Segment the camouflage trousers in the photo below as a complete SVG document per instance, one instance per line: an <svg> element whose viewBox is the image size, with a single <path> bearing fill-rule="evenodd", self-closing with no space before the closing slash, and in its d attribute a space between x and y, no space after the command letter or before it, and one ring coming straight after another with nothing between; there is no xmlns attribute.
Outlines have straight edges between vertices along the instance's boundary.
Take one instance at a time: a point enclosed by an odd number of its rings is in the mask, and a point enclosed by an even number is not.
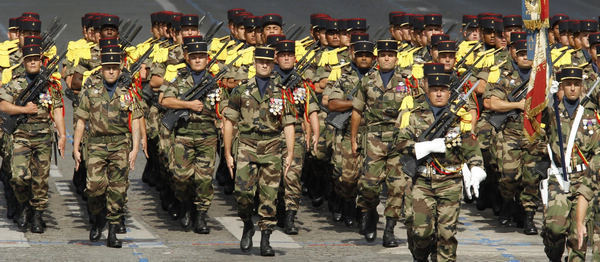
<svg viewBox="0 0 600 262"><path fill-rule="evenodd" d="M249 219L253 214L255 192L258 190L259 197L258 214L260 217L258 224L261 230L272 229L276 223L276 204L277 194L281 178L282 171L281 136L275 135L271 138L264 137L263 139L252 139L240 134L236 163L235 191L234 192L238 208L238 215L242 220Z"/></svg>
<svg viewBox="0 0 600 262"><path fill-rule="evenodd" d="M522 130L522 125L517 128L505 128L502 136L497 143L501 146L496 150L500 151L502 157L498 159L498 165L501 172L501 177L499 183L500 191L503 199L510 200L519 200L525 211L535 211L537 208L537 204L540 200L539 193L539 187L540 177L534 171L535 164L537 160L535 156L531 155L525 146L526 140Z"/></svg>
<svg viewBox="0 0 600 262"><path fill-rule="evenodd" d="M334 141L332 158L334 161L334 174L336 177L334 181L334 189L337 195L347 200L354 200L357 195L357 186L363 160L362 155L354 156L352 152L350 134L337 134ZM361 137L360 134L356 140L361 141Z"/></svg>
<svg viewBox="0 0 600 262"><path fill-rule="evenodd" d="M284 201L286 212L291 210L296 211L299 209L299 202L301 198L302 190L301 181L302 169L304 161L305 149L304 136L302 130L296 130L294 146L294 154L292 162L287 174L283 178ZM287 148L283 145L282 156L282 166L287 156ZM285 139L281 142L285 144Z"/></svg>
<svg viewBox="0 0 600 262"><path fill-rule="evenodd" d="M554 254L555 256L562 255L566 244L568 251L569 261L585 261L585 257L587 248L587 239L585 239L582 249L578 249L578 242L575 218L576 214L577 198L577 193L578 183L571 179L572 183L570 189L570 193L565 193L561 190L555 177L551 176L549 180L549 187L548 202L544 217L544 223L542 231L543 242L545 246L545 252L550 260ZM585 220L589 221L591 214L592 207L588 208ZM588 227L588 235L592 235L589 224Z"/></svg>
<svg viewBox="0 0 600 262"><path fill-rule="evenodd" d="M600 209L599 205L600 205L598 197L595 197L591 203L593 212L591 221L589 223L592 231L588 230L588 236L592 235L592 261L600 261Z"/></svg>
<svg viewBox="0 0 600 262"><path fill-rule="evenodd" d="M94 137L90 137L87 146L88 157L87 168L86 193L88 197L88 202L89 212L93 215L97 215L106 210L107 214L106 218L112 224L120 223L119 221L124 214L124 210L126 199L126 193L128 185L128 176L129 170L128 157L131 142L129 137L124 135L120 136L110 136L110 138L103 137L99 138Z"/></svg>
<svg viewBox="0 0 600 262"><path fill-rule="evenodd" d="M13 145L11 156L11 165L12 177L10 181L17 201L21 204L27 203L36 210L46 210L48 202L48 182L50 167L52 143L52 138L46 127L46 130L29 130L25 135L21 130L17 130L12 139Z"/></svg>
<svg viewBox="0 0 600 262"><path fill-rule="evenodd" d="M176 198L181 202L192 200L198 211L207 211L211 204L213 197L212 177L215 169L215 157L217 145L217 135L182 136L176 135L174 140L173 151L174 172L173 183Z"/></svg>
<svg viewBox="0 0 600 262"><path fill-rule="evenodd" d="M437 261L456 261L456 254L458 242L456 238L458 220L460 209L460 204L463 188L462 177L457 177L447 178L435 174L433 178L425 178L421 176L417 177L412 190L412 198L413 220L411 233L408 240L412 245L411 250L413 257L420 261L426 261L431 252L435 252L437 256Z"/></svg>
<svg viewBox="0 0 600 262"><path fill-rule="evenodd" d="M404 202L405 195L410 195L410 187L409 178L401 169L400 154L397 150L393 149L393 131L386 131L382 132L368 132L366 136L366 157L363 166L363 175L359 178L358 185L358 193L357 206L364 212L376 208L380 201L379 196L382 189L382 184L385 180L388 192L388 196L384 213L385 216L397 219L401 218L403 205L405 209L405 213L410 210L410 205Z"/></svg>
<svg viewBox="0 0 600 262"><path fill-rule="evenodd" d="M159 124L158 145L159 151L160 173L160 180L163 184L163 186L172 188L171 179L173 173L175 168L173 158L173 139L172 132L165 127L161 124ZM159 119L159 123L162 118L162 114Z"/></svg>

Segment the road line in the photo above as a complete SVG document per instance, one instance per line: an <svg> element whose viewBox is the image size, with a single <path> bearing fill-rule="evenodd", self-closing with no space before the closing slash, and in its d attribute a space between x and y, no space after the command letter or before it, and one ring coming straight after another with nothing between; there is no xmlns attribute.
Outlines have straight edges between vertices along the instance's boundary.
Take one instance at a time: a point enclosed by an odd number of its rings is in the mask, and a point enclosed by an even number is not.
<svg viewBox="0 0 600 262"><path fill-rule="evenodd" d="M28 240L23 232L18 231L18 229L16 225L6 217L6 201L4 197L4 190L2 186L0 186L0 248L7 247L30 247Z"/></svg>
<svg viewBox="0 0 600 262"><path fill-rule="evenodd" d="M126 220L127 234L118 234L117 237L124 241L124 245L134 249L139 248L164 248L168 247L147 229L147 228L134 218L130 216L126 216ZM106 226L103 232L103 238L105 239L108 234Z"/></svg>
<svg viewBox="0 0 600 262"><path fill-rule="evenodd" d="M52 164L50 170L50 177L59 178L63 177L62 174L59 169L56 165Z"/></svg>
<svg viewBox="0 0 600 262"><path fill-rule="evenodd" d="M296 242L289 236L285 234L278 230L274 230L271 236L270 241L272 247L279 248L301 248L302 246ZM217 217L216 220L220 222L233 236L240 240L242 235L243 229L243 222L237 217ZM256 225L255 226L256 231L253 237L253 247L260 247L260 242L261 236L260 231Z"/></svg>

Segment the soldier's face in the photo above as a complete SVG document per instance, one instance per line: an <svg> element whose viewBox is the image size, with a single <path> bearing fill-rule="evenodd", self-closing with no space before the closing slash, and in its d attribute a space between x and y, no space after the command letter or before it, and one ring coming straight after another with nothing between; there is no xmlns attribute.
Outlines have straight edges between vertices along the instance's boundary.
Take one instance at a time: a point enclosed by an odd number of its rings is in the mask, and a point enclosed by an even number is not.
<svg viewBox="0 0 600 262"><path fill-rule="evenodd" d="M412 29L409 25L405 25L401 27L402 36L402 40L405 41L411 41L412 37Z"/></svg>
<svg viewBox="0 0 600 262"><path fill-rule="evenodd" d="M402 41L402 33L399 25L393 26L395 25L390 25L389 32L393 39L398 41Z"/></svg>
<svg viewBox="0 0 600 262"><path fill-rule="evenodd" d="M293 68L294 67L296 58L295 59L295 54L291 52L278 52L276 56L277 58L277 62L279 66L282 70L289 70Z"/></svg>
<svg viewBox="0 0 600 262"><path fill-rule="evenodd" d="M236 32L237 30L237 35L239 39L240 40L244 41L246 40L245 37L245 30L244 26L238 26Z"/></svg>
<svg viewBox="0 0 600 262"><path fill-rule="evenodd" d="M23 46L24 42L24 38L28 36L39 36L40 34L39 32L33 31L20 31L19 36L19 42L20 46Z"/></svg>
<svg viewBox="0 0 600 262"><path fill-rule="evenodd" d="M339 47L341 43L340 40L340 32L338 31L327 31L326 36L328 45L332 47Z"/></svg>
<svg viewBox="0 0 600 262"><path fill-rule="evenodd" d="M109 65L102 65L102 74L103 78L108 84L112 84L116 82L117 81L119 77L121 72L120 67L120 65L117 65L111 64Z"/></svg>
<svg viewBox="0 0 600 262"><path fill-rule="evenodd" d="M479 41L481 37L480 36L480 32L479 28L469 28L465 31L464 35L466 40L469 41Z"/></svg>
<svg viewBox="0 0 600 262"><path fill-rule="evenodd" d="M558 40L559 40L561 34L560 33L558 23L552 28L552 30L557 41Z"/></svg>
<svg viewBox="0 0 600 262"><path fill-rule="evenodd" d="M157 39L161 37L160 30L160 28L156 24L151 27L151 33L153 37L153 38Z"/></svg>
<svg viewBox="0 0 600 262"><path fill-rule="evenodd" d="M448 87L435 86L431 86L427 88L427 95L432 105L436 107L443 107L447 105L450 97L450 92Z"/></svg>
<svg viewBox="0 0 600 262"><path fill-rule="evenodd" d="M562 80L561 86L564 92L564 95L568 100L573 101L577 100L580 96L582 92L582 81L580 80L572 79L568 79L563 81Z"/></svg>
<svg viewBox="0 0 600 262"><path fill-rule="evenodd" d="M504 36L506 39L510 39L510 36L512 32L518 32L522 31L522 28L517 26L513 26L509 27L505 27L503 32Z"/></svg>
<svg viewBox="0 0 600 262"><path fill-rule="evenodd" d="M485 29L483 32L483 40L485 44L491 45L495 45L495 36L496 36L494 31L493 30Z"/></svg>
<svg viewBox="0 0 600 262"><path fill-rule="evenodd" d="M265 26L262 31L264 36L267 37L271 35L282 34L282 30L281 26L274 24L269 24Z"/></svg>
<svg viewBox="0 0 600 262"><path fill-rule="evenodd" d="M198 28L194 26L182 26L181 33L181 34L183 37L198 36L199 34Z"/></svg>
<svg viewBox="0 0 600 262"><path fill-rule="evenodd" d="M245 37L244 37L247 44L252 45L256 45L257 43L257 39L255 31L257 29L251 29L247 28L244 33Z"/></svg>
<svg viewBox="0 0 600 262"><path fill-rule="evenodd" d="M385 72L392 70L395 66L397 61L397 54L396 52L388 51L384 51L378 53L377 61L382 71Z"/></svg>
<svg viewBox="0 0 600 262"><path fill-rule="evenodd" d="M186 60L188 64L193 71L201 71L205 69L208 62L208 55L205 53L194 53L192 54L187 54L186 56Z"/></svg>
<svg viewBox="0 0 600 262"><path fill-rule="evenodd" d="M433 61L439 61L439 56L438 58L439 53L437 47L432 47L430 51L432 58Z"/></svg>
<svg viewBox="0 0 600 262"><path fill-rule="evenodd" d="M340 42L342 46L346 46L346 47L350 46L350 33L347 31L342 31L340 34Z"/></svg>
<svg viewBox="0 0 600 262"><path fill-rule="evenodd" d="M112 26L106 26L101 28L101 34L102 38L112 38L117 37L118 33L118 29Z"/></svg>
<svg viewBox="0 0 600 262"><path fill-rule="evenodd" d="M444 66L444 70L447 72L452 71L454 65L456 61L455 54L456 53L449 52L445 52L443 53L439 53L438 55L439 61L440 64L441 62Z"/></svg>
<svg viewBox="0 0 600 262"><path fill-rule="evenodd" d="M329 45L328 40L327 42L326 30L324 29L320 29L318 32L319 40L321 43L321 44L326 46Z"/></svg>
<svg viewBox="0 0 600 262"><path fill-rule="evenodd" d="M502 33L497 33L495 39L494 44L495 42L495 47L498 49L502 49L506 48L507 44L507 40L506 39Z"/></svg>
<svg viewBox="0 0 600 262"><path fill-rule="evenodd" d="M269 77L274 67L274 62L273 60L263 59L255 59L255 63L256 75L260 77Z"/></svg>
<svg viewBox="0 0 600 262"><path fill-rule="evenodd" d="M590 48L589 39L589 32L582 32L581 34L580 32L579 38L578 36L580 42L582 46L586 48Z"/></svg>
<svg viewBox="0 0 600 262"><path fill-rule="evenodd" d="M36 74L40 72L41 66L41 57L39 56L27 56L29 57L25 57L23 63L24 61L26 72L29 74Z"/></svg>
<svg viewBox="0 0 600 262"><path fill-rule="evenodd" d="M566 32L561 32L560 35L559 39L561 44L564 46L569 46L570 44L569 38L569 34Z"/></svg>
<svg viewBox="0 0 600 262"><path fill-rule="evenodd" d="M363 69L369 68L372 66L373 60L374 58L372 53L366 52L359 52L354 54L354 61L358 68Z"/></svg>
<svg viewBox="0 0 600 262"><path fill-rule="evenodd" d="M427 44L429 44L431 39L431 36L434 34L442 34L442 28L439 26L428 25L427 27L426 25L424 32L427 38Z"/></svg>
<svg viewBox="0 0 600 262"><path fill-rule="evenodd" d="M10 40L14 40L19 38L19 30L17 29L10 29L7 35L9 39Z"/></svg>
<svg viewBox="0 0 600 262"><path fill-rule="evenodd" d="M527 59L527 51L518 51L516 57L516 61L518 66L523 69L527 69L532 67L532 61Z"/></svg>

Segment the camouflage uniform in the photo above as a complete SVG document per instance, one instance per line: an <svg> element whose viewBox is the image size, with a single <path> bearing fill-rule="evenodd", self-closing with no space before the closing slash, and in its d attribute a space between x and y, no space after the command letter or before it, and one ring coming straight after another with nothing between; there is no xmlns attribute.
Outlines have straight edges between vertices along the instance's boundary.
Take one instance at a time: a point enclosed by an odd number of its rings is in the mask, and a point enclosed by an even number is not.
<svg viewBox="0 0 600 262"><path fill-rule="evenodd" d="M38 106L38 113L34 115L28 115L28 119L26 123L20 124L10 138L12 141L12 148L10 152L10 168L12 172L11 185L14 191L17 201L22 205L28 204L36 210L42 211L47 208L48 198L48 181L50 166L52 142L51 113L53 109L62 108L62 96L60 92L60 88L55 87L56 84L52 84L42 94L48 97L44 99L40 98ZM7 85L0 89L0 100L11 103L28 87L28 81L25 75L15 76Z"/></svg>
<svg viewBox="0 0 600 262"><path fill-rule="evenodd" d="M88 197L88 204L89 212L93 215L97 215L106 209L107 213L106 217L111 224L118 224L124 213L129 168L128 155L131 150L132 144L129 128L129 120L138 119L143 115L135 96L129 87L129 83L121 82L123 76L119 79L112 98L104 86L101 72L96 72L87 79L83 86L83 90L80 94L80 104L75 113L77 118L86 121L89 126L86 148L87 156L87 170L86 193Z"/></svg>
<svg viewBox="0 0 600 262"><path fill-rule="evenodd" d="M375 209L380 202L379 198L383 180L387 184L388 196L384 213L385 216L396 220L400 218L405 195L410 195L409 177L401 171L400 152L396 149L391 147L393 140L394 124L399 112L401 103L406 96L418 94L418 88L410 88L405 85L405 80L398 71L395 71L388 84L384 86L379 72L375 71L361 78L361 86L353 100L353 109L362 113L365 120L366 130L366 135L363 139L363 143L366 143L366 154L363 167L364 176L359 177L357 206L364 212Z"/></svg>
<svg viewBox="0 0 600 262"><path fill-rule="evenodd" d="M462 131L456 122L449 130L445 137L447 147L445 155L437 153L431 155L436 163L426 163L419 165L412 190L412 204L413 214L412 235L409 235L409 241L412 245L411 251L415 259L419 261L426 261L432 245L437 245L437 261L455 261L458 242L455 236L457 232L457 226L463 189L461 167L464 162L471 168L475 166L483 168L483 161L477 140L467 131ZM416 140L435 120L426 98L422 96L415 101L416 105L409 118L409 125L399 130L395 146L402 149L402 154L412 157L415 155L414 146Z"/></svg>
<svg viewBox="0 0 600 262"><path fill-rule="evenodd" d="M176 128L173 142L173 155L174 175L172 180L176 198L181 202L187 202L191 200L198 211L208 211L213 197L212 176L214 172L215 156L217 145L217 130L215 124L216 116L215 105L206 98L202 101L204 105L202 112L194 112L190 111L190 120L185 124ZM173 82L169 83L164 93L164 98L172 97L177 98L195 86L194 80L189 69L186 67L178 71L178 76Z"/></svg>
<svg viewBox="0 0 600 262"><path fill-rule="evenodd" d="M280 135L284 127L296 123L295 117L286 104L281 115L276 116L270 112L270 100L282 98L282 90L273 87L273 78L263 97L261 97L255 77L246 83L239 86L234 89L228 101L224 101L223 105L224 109L223 114L226 118L236 123L238 128L239 144L236 154L236 165L235 194L238 205L238 215L245 221L251 218L253 212L255 192L258 188L260 203L258 209L260 220L258 224L261 230L272 230L275 224L276 207L275 202L282 172L281 149L283 147Z"/></svg>
<svg viewBox="0 0 600 262"><path fill-rule="evenodd" d="M588 201L592 201L592 192L591 181L598 168L599 162L600 147L598 142L600 138L600 126L597 121L593 103L588 103L585 108L581 122L577 130L574 149L570 160L573 173L569 174L570 187L568 193L564 193L560 187L555 176L550 175L548 188L549 192L548 202L544 218L543 237L546 253L549 259L562 257L566 241L569 254L569 261L585 261L585 255L587 247L587 240L585 240L582 249L577 248L578 243L575 218L578 194L582 194ZM545 123L550 123L546 126L552 151L552 157L559 170L561 170L561 162L556 119L554 108L549 107L544 117ZM566 146L575 115L570 116L564 105L564 101L560 101L558 107L561 123L564 147ZM586 222L589 218L591 209L587 210ZM582 159L578 152L579 151L586 160ZM587 160L589 165L584 164Z"/></svg>

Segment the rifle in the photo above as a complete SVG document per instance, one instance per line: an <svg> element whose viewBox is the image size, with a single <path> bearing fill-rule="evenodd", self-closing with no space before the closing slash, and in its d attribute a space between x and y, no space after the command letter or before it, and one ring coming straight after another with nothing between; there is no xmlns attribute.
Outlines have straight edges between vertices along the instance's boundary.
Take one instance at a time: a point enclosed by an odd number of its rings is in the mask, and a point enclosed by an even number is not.
<svg viewBox="0 0 600 262"><path fill-rule="evenodd" d="M451 87L451 92L450 101L454 101L460 93L460 89L468 80L472 75L476 65L484 58L486 54L482 54L484 55L478 56L478 57L472 65L464 72L462 77L461 77L458 82L458 86L456 81L452 81L450 85ZM493 52L496 52L500 50L500 49L497 50Z"/></svg>
<svg viewBox="0 0 600 262"><path fill-rule="evenodd" d="M209 91L214 90L217 84L217 81L219 81L229 69L231 65L237 61L241 57L241 53L239 55L216 74L212 77L208 72L209 68L207 65L205 75L194 87L183 94L178 98L181 100L188 101L199 100L203 98ZM171 131L182 122L188 122L191 114L189 109L168 109L164 115L161 122L164 127ZM212 62L217 60L211 60Z"/></svg>
<svg viewBox="0 0 600 262"><path fill-rule="evenodd" d="M57 132L53 132L53 136L54 138L52 142L54 158L55 165L57 165L58 157L59 156L57 146L58 141L58 137Z"/></svg>
<svg viewBox="0 0 600 262"><path fill-rule="evenodd" d="M223 26L224 22L222 21L218 23L210 33L207 30L207 34L205 39L210 40L208 39L212 39L212 38L220 29Z"/></svg>
<svg viewBox="0 0 600 262"><path fill-rule="evenodd" d="M503 127L509 117L514 119L518 117L519 113L517 109L501 113L497 112L491 115L488 120L493 127L499 130ZM512 90L510 94L508 94L507 99L510 102L518 102L525 98L527 94L528 90L527 86L529 78L516 88Z"/></svg>
<svg viewBox="0 0 600 262"><path fill-rule="evenodd" d="M470 95L475 89L479 85L480 81L477 81L466 94L466 96L459 97L459 101L444 108L437 119L417 138L417 142L430 141L437 138L444 137L453 124L459 119L458 112L466 103ZM405 164L402 168L405 173L411 177L416 175L417 168L425 158L418 160L413 157L404 157ZM432 160L430 155L426 160L429 164ZM452 101L448 101L452 103Z"/></svg>
<svg viewBox="0 0 600 262"><path fill-rule="evenodd" d="M123 51L127 47L131 46L133 41L143 27L142 25L137 26L133 25L123 36L119 38L119 43Z"/></svg>
<svg viewBox="0 0 600 262"><path fill-rule="evenodd" d="M38 74L19 95L13 103L18 106L24 106L30 102L38 103L40 94L47 89L48 81L52 74L58 70L58 66L66 55L67 50L66 50L58 56L53 57L48 63L47 67ZM9 115L4 113L0 115L4 121L1 127L3 131L12 135L19 125L28 121L28 115L24 114Z"/></svg>
<svg viewBox="0 0 600 262"><path fill-rule="evenodd" d="M476 43L461 59L457 64L455 68L458 70L459 68L463 66L463 65L466 61L467 57L477 49L481 47L481 43ZM475 62L474 64L476 64Z"/></svg>
<svg viewBox="0 0 600 262"><path fill-rule="evenodd" d="M140 70L141 70L142 65L147 58L149 57L152 52L155 46L151 46L149 49L132 64L130 66L129 71L124 73L125 78L124 81L131 81L133 76Z"/></svg>

